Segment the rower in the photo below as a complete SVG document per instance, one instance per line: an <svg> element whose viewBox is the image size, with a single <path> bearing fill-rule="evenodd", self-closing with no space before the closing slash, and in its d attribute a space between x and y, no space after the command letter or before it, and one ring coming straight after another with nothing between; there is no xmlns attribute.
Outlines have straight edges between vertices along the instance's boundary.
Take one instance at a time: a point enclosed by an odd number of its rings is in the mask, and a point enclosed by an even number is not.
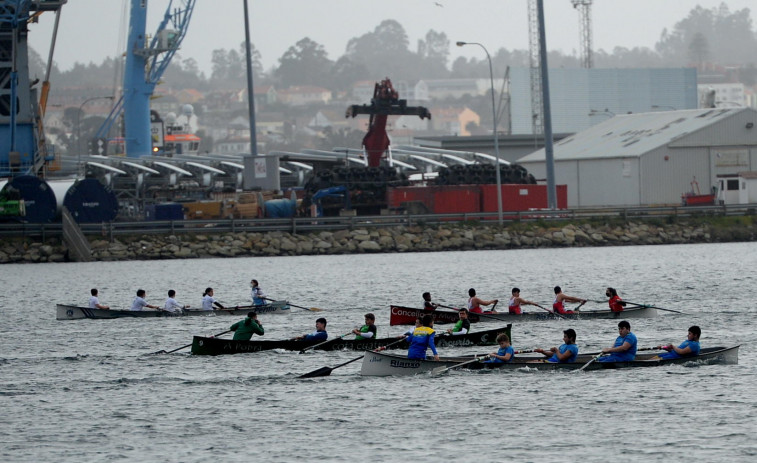
<svg viewBox="0 0 757 463"><path fill-rule="evenodd" d="M689 327L686 340L677 347L676 347L671 344L664 346L658 346L658 349L663 349L669 351L652 358L654 359L671 359L689 356L699 355L701 348L699 341L701 334L701 328L695 325L690 327Z"/></svg>
<svg viewBox="0 0 757 463"><path fill-rule="evenodd" d="M516 287L511 290L512 297L509 302L508 310L510 314L514 314L518 315L522 314L521 305L532 305L536 306L537 304L531 301L526 300L520 297L520 289Z"/></svg>
<svg viewBox="0 0 757 463"><path fill-rule="evenodd" d="M468 318L468 310L463 308L458 311L459 319L453 328L447 330L446 332L454 336L468 334L470 331L470 322Z"/></svg>
<svg viewBox="0 0 757 463"><path fill-rule="evenodd" d="M213 297L214 292L212 287L208 287L203 294L202 305L202 310L208 311L215 310L213 306L215 306L220 309L224 309L226 308L215 299Z"/></svg>
<svg viewBox="0 0 757 463"><path fill-rule="evenodd" d="M468 290L469 299L467 304L469 312L474 313L483 313L481 306L486 306L498 303L498 299L495 299L487 301L480 298L476 296L476 291L473 287ZM498 313L492 308L490 312L493 313Z"/></svg>
<svg viewBox="0 0 757 463"><path fill-rule="evenodd" d="M91 291L91 296L89 302L89 308L106 309L111 308L107 305L100 304L98 297L98 291L96 288L92 288Z"/></svg>
<svg viewBox="0 0 757 463"><path fill-rule="evenodd" d="M619 336L617 337L613 347L602 349L602 352L611 355L601 357L596 361L601 362L617 362L632 361L635 359L637 348L637 338L631 331L631 327L628 321L622 320L618 325Z"/></svg>
<svg viewBox="0 0 757 463"><path fill-rule="evenodd" d="M608 303L609 307L612 312L622 312L627 304L621 300L615 289L611 287L606 287L606 296L609 298Z"/></svg>
<svg viewBox="0 0 757 463"><path fill-rule="evenodd" d="M314 341L319 342L328 340L328 334L326 330L327 321L326 318L321 317L316 320L316 331L312 333L295 337L294 340L299 340Z"/></svg>
<svg viewBox="0 0 757 463"><path fill-rule="evenodd" d="M564 306L564 302L574 302L579 303L582 305L588 302L584 299L579 298L565 295L561 289L559 285L554 287L555 298L553 304L553 311L560 314L565 315L575 313L571 310L566 310Z"/></svg>
<svg viewBox="0 0 757 463"><path fill-rule="evenodd" d="M576 332L572 329L563 330L564 336L563 338L564 344L558 347L553 347L548 350L542 349L540 348L534 349L534 352L540 353L549 358L546 359L545 362L561 363L570 363L575 362L579 350L576 344Z"/></svg>
<svg viewBox="0 0 757 463"><path fill-rule="evenodd" d="M174 313L176 312L181 313L185 309L191 307L188 305L183 305L178 302L175 298L176 292L172 289L168 291L168 297L165 302L164 306L164 310Z"/></svg>
<svg viewBox="0 0 757 463"><path fill-rule="evenodd" d="M510 344L508 334L502 333L497 336L496 340L500 347L497 352L494 352L489 355L490 358L482 363L512 363L515 354L514 350Z"/></svg>
<svg viewBox="0 0 757 463"><path fill-rule="evenodd" d="M146 293L144 289L137 289L136 296L131 306L130 311L142 311L144 307L156 309L160 308L157 306L148 304L145 299Z"/></svg>
<svg viewBox="0 0 757 463"><path fill-rule="evenodd" d="M423 309L426 310L435 310L438 306L438 304L431 302L431 297L430 292L425 292L422 294L423 302Z"/></svg>
<svg viewBox="0 0 757 463"><path fill-rule="evenodd" d="M365 324L360 328L353 329L352 333L356 335L355 340L376 339L377 335L377 328L375 325L375 315L372 313L368 313L364 315L365 320Z"/></svg>
<svg viewBox="0 0 757 463"><path fill-rule="evenodd" d="M426 359L426 349L430 347L434 355L434 360L439 360L439 358L434 341L433 318L432 314L427 314L422 317L422 325L414 330L412 335L408 337L408 341L410 344L408 351L408 359Z"/></svg>

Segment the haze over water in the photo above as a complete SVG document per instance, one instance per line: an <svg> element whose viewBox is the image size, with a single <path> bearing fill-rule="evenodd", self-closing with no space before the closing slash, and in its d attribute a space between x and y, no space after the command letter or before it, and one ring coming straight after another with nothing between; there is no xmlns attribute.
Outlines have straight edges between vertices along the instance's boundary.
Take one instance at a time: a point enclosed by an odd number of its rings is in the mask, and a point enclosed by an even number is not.
<svg viewBox="0 0 757 463"><path fill-rule="evenodd" d="M424 461L627 461L672 462L687 461L748 462L757 456L754 438L757 398L755 385L753 289L757 280L756 243L463 252L20 265L2 265L0 280L9 293L2 305L2 336L0 340L0 461L159 461L166 462L235 461ZM330 337L340 336L362 322L364 312L376 313L380 337L402 333L405 327L388 327L389 304L420 306L421 292L430 291L438 303L463 306L469 286L485 298L499 298L503 307L513 286L520 287L524 298L551 305L553 285L561 285L567 294L601 301L606 285L615 287L624 299L687 312L685 316L663 312L657 319L629 320L641 347L683 341L690 324L702 327L702 347L741 345L739 366L678 366L620 371L564 372L455 372L441 377L360 378L360 361L335 370L330 377L299 381L296 376L326 366L334 366L360 355L353 352L269 352L216 357L193 357L186 349L170 355L148 355L191 343L192 335L209 335L225 331L239 317L219 316L177 318L55 321L55 303L86 305L90 287L100 288L101 301L115 308L127 308L137 288L145 288L150 304L163 305L167 289L176 289L179 301L199 307L202 290L209 285L224 304L248 303L250 278L256 278L269 296L324 310L320 314L294 308L289 316L261 316L267 339L282 339L312 331L319 314L328 317ZM615 320L577 321L555 320L514 324L512 330L516 350L560 345L563 328L575 328L581 352L593 351L611 345L618 333ZM440 350L442 355L491 352L495 347Z"/></svg>

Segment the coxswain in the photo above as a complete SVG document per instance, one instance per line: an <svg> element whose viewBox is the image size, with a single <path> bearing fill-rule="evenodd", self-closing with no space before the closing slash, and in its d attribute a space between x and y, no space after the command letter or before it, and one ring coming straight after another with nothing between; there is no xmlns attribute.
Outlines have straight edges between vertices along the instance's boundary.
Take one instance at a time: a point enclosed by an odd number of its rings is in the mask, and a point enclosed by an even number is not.
<svg viewBox="0 0 757 463"><path fill-rule="evenodd" d="M252 279L250 283L251 289L251 297L252 301L255 306L264 305L266 304L265 295L257 280Z"/></svg>
<svg viewBox="0 0 757 463"><path fill-rule="evenodd" d="M614 288L608 287L606 289L606 295L609 299L608 303L609 307L612 312L622 312L627 304L622 301L620 297L618 296L617 292Z"/></svg>
<svg viewBox="0 0 757 463"><path fill-rule="evenodd" d="M410 345L408 351L408 359L426 359L426 352L429 347L432 351L434 356L434 360L440 360L434 342L433 317L431 314L427 314L422 317L422 326L418 327L414 330L412 335L407 338Z"/></svg>
<svg viewBox="0 0 757 463"><path fill-rule="evenodd" d="M230 330L234 332L233 340L242 340L246 341L251 339L254 333L260 336L264 336L264 329L261 323L257 319L257 312L249 312L246 318L230 326Z"/></svg>

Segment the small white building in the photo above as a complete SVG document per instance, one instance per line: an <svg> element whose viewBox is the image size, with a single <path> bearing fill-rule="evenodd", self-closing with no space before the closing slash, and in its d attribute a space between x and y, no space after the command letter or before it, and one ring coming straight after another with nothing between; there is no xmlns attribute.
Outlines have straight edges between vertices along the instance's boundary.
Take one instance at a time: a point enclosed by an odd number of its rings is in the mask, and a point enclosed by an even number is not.
<svg viewBox="0 0 757 463"><path fill-rule="evenodd" d="M750 108L723 108L657 112L616 116L554 144L554 163L556 183L568 185L568 207L680 204L682 194L689 191L692 180L696 177L702 192L707 192L718 186L718 177L757 169L757 111ZM522 165L538 179L546 179L545 149L541 149L519 159L518 163Z"/></svg>
<svg viewBox="0 0 757 463"><path fill-rule="evenodd" d="M743 171L736 174L718 176L718 191L717 200L719 204L746 204L757 203L757 171Z"/></svg>

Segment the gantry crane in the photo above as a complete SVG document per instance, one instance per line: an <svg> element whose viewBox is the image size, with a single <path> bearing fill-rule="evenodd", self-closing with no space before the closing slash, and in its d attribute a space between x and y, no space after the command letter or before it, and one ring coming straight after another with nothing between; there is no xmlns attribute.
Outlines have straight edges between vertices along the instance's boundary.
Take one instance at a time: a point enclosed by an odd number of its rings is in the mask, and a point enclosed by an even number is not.
<svg viewBox="0 0 757 463"><path fill-rule="evenodd" d="M581 52L581 61L582 67L588 69L593 68L592 43L591 9L592 0L571 0L574 7L579 13L579 33Z"/></svg>
<svg viewBox="0 0 757 463"><path fill-rule="evenodd" d="M174 0L170 1L163 18L156 32L149 41L146 35L146 21L148 0L131 0L129 32L127 44L123 89L122 94L103 125L99 129L96 136L101 139L107 138L109 131L119 116L123 113L125 150L128 157L141 157L152 154L152 145L150 110L150 98L159 80L185 37L196 0L176 0L179 6L173 8Z"/></svg>

